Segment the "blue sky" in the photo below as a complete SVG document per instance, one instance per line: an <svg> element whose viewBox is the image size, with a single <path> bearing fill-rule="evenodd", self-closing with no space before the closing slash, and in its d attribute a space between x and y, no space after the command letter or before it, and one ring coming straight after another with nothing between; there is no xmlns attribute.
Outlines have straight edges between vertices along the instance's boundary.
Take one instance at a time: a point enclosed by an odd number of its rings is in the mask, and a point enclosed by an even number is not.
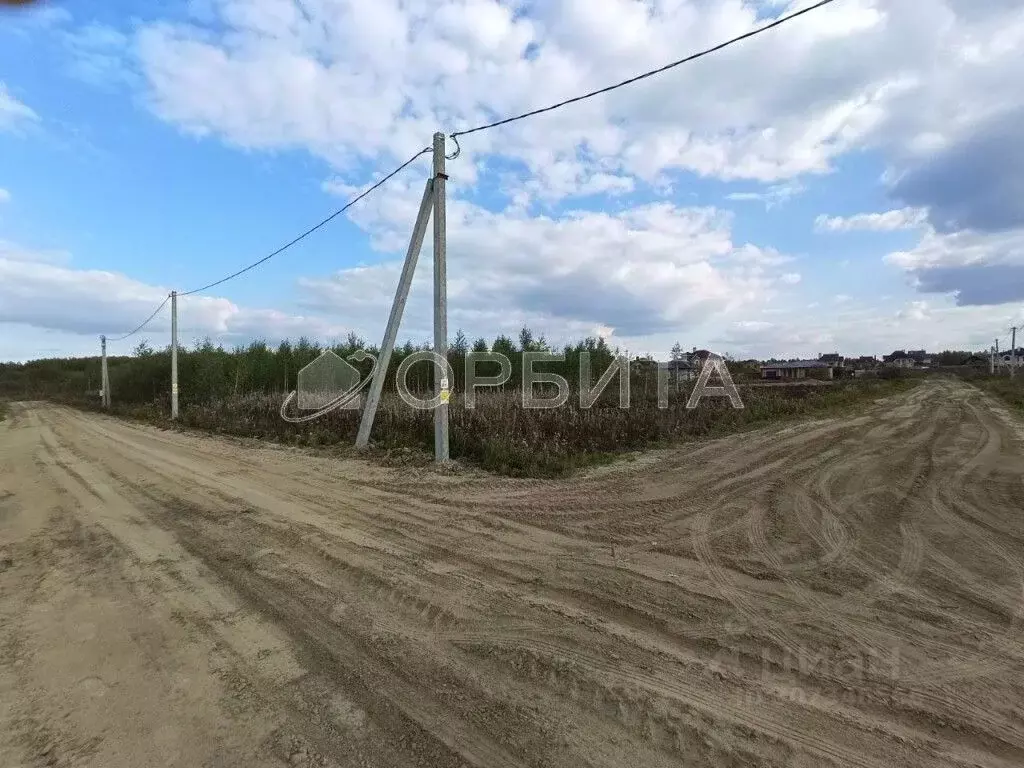
<svg viewBox="0 0 1024 768"><path fill-rule="evenodd" d="M463 155L449 163L450 328L490 337L526 325L558 342L598 333L629 350L664 355L674 341L746 357L884 353L901 347L983 348L1024 318L1024 141L1012 127L1024 104L1015 83L1024 72L1024 11L1006 2L842 0L726 52L589 102L462 140ZM94 353L99 333L124 333L150 313L167 291L206 284L277 248L424 145L434 130L450 131L546 104L662 64L800 7L798 3L553 0L543 6L510 1L205 0L161 4L140 19L138 4L57 2L0 12L0 360ZM208 336L227 345L306 334L329 341L352 330L376 342L381 334L429 160L425 158L344 216L265 266L182 305L182 340ZM423 254L401 335L419 342L430 337L430 247ZM168 320L163 314L139 337L165 345Z"/></svg>

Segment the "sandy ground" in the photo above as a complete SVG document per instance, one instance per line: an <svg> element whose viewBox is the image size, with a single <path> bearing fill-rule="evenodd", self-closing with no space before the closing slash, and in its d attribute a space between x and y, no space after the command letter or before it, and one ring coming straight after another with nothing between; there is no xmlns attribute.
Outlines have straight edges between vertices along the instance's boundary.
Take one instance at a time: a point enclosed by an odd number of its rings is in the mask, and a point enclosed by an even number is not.
<svg viewBox="0 0 1024 768"><path fill-rule="evenodd" d="M42 404L17 404L0 430L0 766L397 766L798 766L1024 766L1024 428L1004 410L967 385L938 379L851 418L770 429L663 452L571 482L522 481L395 470L137 426Z"/></svg>

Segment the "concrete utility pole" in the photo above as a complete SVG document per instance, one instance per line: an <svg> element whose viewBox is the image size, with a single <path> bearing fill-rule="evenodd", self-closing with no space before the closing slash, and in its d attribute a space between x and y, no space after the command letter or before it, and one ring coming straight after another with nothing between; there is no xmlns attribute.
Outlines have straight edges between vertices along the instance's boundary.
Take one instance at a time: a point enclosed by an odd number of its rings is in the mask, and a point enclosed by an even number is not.
<svg viewBox="0 0 1024 768"><path fill-rule="evenodd" d="M1011 350L1010 373L1010 377L1014 379L1017 361L1016 352L1016 332L1017 328L1015 325L1011 330Z"/></svg>
<svg viewBox="0 0 1024 768"><path fill-rule="evenodd" d="M101 376L102 398L102 404L104 408L110 409L110 390L108 370L106 336L101 334Z"/></svg>
<svg viewBox="0 0 1024 768"><path fill-rule="evenodd" d="M424 240L433 202L433 179L428 179L426 184L401 275L391 310L377 361L377 365L361 419L355 446L360 449L365 449L368 444L376 412L382 392L394 346L421 248Z"/></svg>
<svg viewBox="0 0 1024 768"><path fill-rule="evenodd" d="M434 262L434 352L446 360L448 348L447 333L446 260L446 189L445 156L446 136L439 132L433 135L433 240ZM441 402L435 410L435 461L440 463L449 460L449 424L448 397L451 383L447 378L446 366L435 377L435 395L441 396Z"/></svg>
<svg viewBox="0 0 1024 768"><path fill-rule="evenodd" d="M178 356L177 310L177 292L172 290L171 295L171 413L172 420L177 420L179 413Z"/></svg>
<svg viewBox="0 0 1024 768"><path fill-rule="evenodd" d="M356 447L362 449L367 447L404 309L429 219L433 216L434 284L434 332L433 351L447 360L446 237L445 153L446 137L442 132L433 135L433 175L426 185L387 325L356 439ZM451 387L445 366L435 377L435 395L442 399L435 411L435 460L440 463L449 460L449 429L448 398Z"/></svg>

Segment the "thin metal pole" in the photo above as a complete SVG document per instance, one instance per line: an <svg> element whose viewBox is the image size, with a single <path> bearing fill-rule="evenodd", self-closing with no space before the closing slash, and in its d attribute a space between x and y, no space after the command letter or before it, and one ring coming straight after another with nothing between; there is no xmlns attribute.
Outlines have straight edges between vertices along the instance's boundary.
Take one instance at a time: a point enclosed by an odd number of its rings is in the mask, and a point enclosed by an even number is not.
<svg viewBox="0 0 1024 768"><path fill-rule="evenodd" d="M356 448L363 449L367 447L393 350L418 258L425 236L427 225L431 215L433 180L427 179L422 199L387 325L378 358L377 365L363 412L356 441Z"/></svg>
<svg viewBox="0 0 1024 768"><path fill-rule="evenodd" d="M446 256L446 210L445 135L439 132L433 135L433 167L434 173L433 206L434 296L434 352L447 360L448 343L447 337ZM440 463L449 460L449 417L447 397L451 384L447 379L447 370L441 370L435 374L435 395L441 395L441 402L435 410L435 461Z"/></svg>
<svg viewBox="0 0 1024 768"><path fill-rule="evenodd" d="M178 420L179 412L178 355L177 310L177 291L171 291L171 333L172 337L171 344L171 420Z"/></svg>
<svg viewBox="0 0 1024 768"><path fill-rule="evenodd" d="M110 390L107 357L107 341L105 335L101 335L101 376L102 398L102 404L104 408L110 409Z"/></svg>

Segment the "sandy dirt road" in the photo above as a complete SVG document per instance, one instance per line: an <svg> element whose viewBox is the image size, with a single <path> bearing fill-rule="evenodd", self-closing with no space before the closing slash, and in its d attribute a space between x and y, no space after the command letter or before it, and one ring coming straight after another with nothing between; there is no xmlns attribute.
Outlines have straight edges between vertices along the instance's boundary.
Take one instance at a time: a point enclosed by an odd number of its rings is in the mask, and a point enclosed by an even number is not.
<svg viewBox="0 0 1024 768"><path fill-rule="evenodd" d="M43 404L18 403L0 429L0 766L363 766L520 768L526 766L1024 766L1024 433L1020 421L967 385L937 379L852 417L765 430L667 451L570 482L524 481L403 471L143 427Z"/></svg>

